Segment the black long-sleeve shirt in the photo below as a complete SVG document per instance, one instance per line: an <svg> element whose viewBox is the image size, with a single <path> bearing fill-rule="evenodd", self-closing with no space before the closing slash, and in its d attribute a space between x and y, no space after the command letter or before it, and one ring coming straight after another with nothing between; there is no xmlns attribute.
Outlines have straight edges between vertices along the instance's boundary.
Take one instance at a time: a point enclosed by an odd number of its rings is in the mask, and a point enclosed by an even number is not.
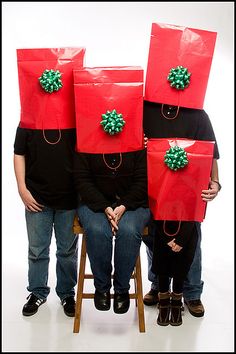
<svg viewBox="0 0 236 354"><path fill-rule="evenodd" d="M124 205L127 210L134 210L139 207L148 207L147 192L147 184L146 149L137 151L118 154L105 154L105 163L103 158L103 154L76 153L74 161L74 179L76 188L82 202L94 211L104 211L109 206ZM114 169L121 162L121 166L115 170L106 166L108 165Z"/></svg>

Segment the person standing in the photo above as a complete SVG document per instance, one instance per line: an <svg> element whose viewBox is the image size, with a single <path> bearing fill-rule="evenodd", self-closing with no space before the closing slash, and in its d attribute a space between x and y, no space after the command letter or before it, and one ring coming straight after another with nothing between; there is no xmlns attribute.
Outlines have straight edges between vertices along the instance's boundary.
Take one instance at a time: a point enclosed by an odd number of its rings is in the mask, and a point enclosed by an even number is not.
<svg viewBox="0 0 236 354"><path fill-rule="evenodd" d="M207 114L204 110L196 110L194 109L160 104L152 102L144 101L144 129L146 137L151 138L163 138L176 137L187 138L197 140L203 140L216 141L215 135L209 118ZM198 236L193 260L184 282L183 291L184 300L191 314L196 317L203 317L205 310L201 300L201 296L203 289L204 282L201 278L202 271L201 242L201 223L196 221L194 229ZM145 305L149 306L156 305L158 301L159 286L158 277L152 270L152 265L154 241L154 236L156 232L156 223L151 219L149 227L149 235L142 238L147 247L146 248L148 263L148 277L151 282L151 290L145 295L143 300ZM219 183L218 168L217 161L219 157L219 153L217 143L215 143L213 165L209 190L203 191L202 196L203 200L208 202L214 199L217 195L221 187ZM178 118L176 115L178 109Z"/></svg>
<svg viewBox="0 0 236 354"><path fill-rule="evenodd" d="M28 284L27 289L30 293L24 306L22 312L24 316L30 316L35 314L40 306L45 303L50 291L48 284L48 275L50 256L50 247L53 230L55 234L57 248L56 255L57 259L56 268L57 279L56 292L60 299L66 316L74 316L75 307L74 288L77 282L77 267L78 237L73 233L72 226L76 213L77 201L73 184L72 166L75 142L75 133L73 129L63 130L60 142L54 145L48 144L42 137L40 131L35 131L18 127L14 145L14 165L19 194L25 206L25 213L29 245L28 252ZM59 131L52 130L46 132L48 138L51 137L51 142L57 135Z"/></svg>
<svg viewBox="0 0 236 354"><path fill-rule="evenodd" d="M169 24L152 23L152 27L146 77L143 118L144 124L144 132L147 138L181 138L215 141L212 171L208 189L202 192L202 199L207 202L213 200L217 195L221 187L219 181L217 161L219 157L218 147L212 125L207 113L203 109L204 100L213 56L217 33L204 30ZM201 301L201 296L204 284L201 278L202 265L201 260L201 226L200 222L194 222L194 232L197 236L195 253L183 286L183 296L190 313L196 317L204 316L205 309ZM157 234L157 222L151 221L149 237L143 239L147 246L148 268L148 276L151 283L151 289L144 297L144 303L151 306L159 302L159 284L157 275L152 272L152 267L154 234Z"/></svg>
<svg viewBox="0 0 236 354"><path fill-rule="evenodd" d="M39 306L45 303L50 292L48 277L50 257L50 247L53 234L56 240L56 293L60 299L65 314L71 318L75 313L75 287L77 280L78 238L73 232L73 222L76 215L77 201L73 180L73 161L75 150L76 134L73 89L73 67L82 67L85 48L35 48L33 49L18 49L17 54L21 109L21 116L19 126L17 127L14 145L14 168L19 194L25 207L25 214L28 238L28 284L27 289L30 293L22 310L23 316L31 316L37 313ZM67 60L63 60L66 56Z"/></svg>

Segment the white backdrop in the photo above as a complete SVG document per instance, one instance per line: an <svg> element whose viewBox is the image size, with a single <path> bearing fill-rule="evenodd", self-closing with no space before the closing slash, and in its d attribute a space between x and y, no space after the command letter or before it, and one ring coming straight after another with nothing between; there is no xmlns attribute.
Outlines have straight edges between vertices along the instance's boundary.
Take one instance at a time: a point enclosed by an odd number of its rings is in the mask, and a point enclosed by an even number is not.
<svg viewBox="0 0 236 354"><path fill-rule="evenodd" d="M234 192L234 100L234 65L233 39L234 21L234 2L46 2L2 2L2 46L3 52L2 59L2 101L3 105L2 119L2 220L3 272L6 278L11 266L27 268L27 241L24 214L24 207L18 194L13 167L13 147L16 129L19 122L20 114L16 52L17 48L81 46L86 46L85 66L141 65L146 72L151 26L152 22L159 22L179 25L212 31L216 31L218 35L205 99L204 108L210 117L217 139L221 157L219 161L219 173L222 190L216 199L208 205L206 217L202 225L203 233L203 240L202 244L204 270L215 272L220 268L224 267L226 277L231 277L233 264ZM19 286L25 287L26 283Z"/></svg>

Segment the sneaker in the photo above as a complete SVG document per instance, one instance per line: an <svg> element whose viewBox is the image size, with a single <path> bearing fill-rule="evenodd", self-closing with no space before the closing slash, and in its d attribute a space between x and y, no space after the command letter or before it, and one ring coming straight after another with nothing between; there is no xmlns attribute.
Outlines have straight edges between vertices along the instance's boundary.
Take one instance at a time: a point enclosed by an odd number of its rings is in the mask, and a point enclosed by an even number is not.
<svg viewBox="0 0 236 354"><path fill-rule="evenodd" d="M73 296L70 296L62 300L62 305L64 309L64 313L68 316L70 317L74 317L75 315L75 301Z"/></svg>
<svg viewBox="0 0 236 354"><path fill-rule="evenodd" d="M205 313L204 307L200 299L192 300L188 300L184 299L185 304L186 304L191 315L195 316L196 317L200 317L204 316L204 311Z"/></svg>
<svg viewBox="0 0 236 354"><path fill-rule="evenodd" d="M159 301L158 296L158 292L160 291L152 289L144 296L143 301L143 303L148 306L152 306L158 304Z"/></svg>
<svg viewBox="0 0 236 354"><path fill-rule="evenodd" d="M46 299L41 299L36 296L32 293L26 298L28 299L27 303L23 306L22 314L25 316L31 316L35 314L38 310L39 306L46 302Z"/></svg>

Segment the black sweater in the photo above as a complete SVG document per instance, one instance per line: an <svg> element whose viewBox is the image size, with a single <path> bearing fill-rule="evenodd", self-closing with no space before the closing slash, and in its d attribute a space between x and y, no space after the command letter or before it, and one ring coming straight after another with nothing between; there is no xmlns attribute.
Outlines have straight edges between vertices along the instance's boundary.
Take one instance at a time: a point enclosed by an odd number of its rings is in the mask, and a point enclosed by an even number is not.
<svg viewBox="0 0 236 354"><path fill-rule="evenodd" d="M114 207L121 204L125 206L127 210L134 210L139 207L148 207L147 192L146 150L138 150L140 151L122 153L122 162L119 168L115 170L108 168L105 163L102 154L97 154L79 153L75 154L74 167L74 177L75 185L81 201L94 211L104 211L109 206ZM120 154L105 154L105 162L111 167L116 167L120 162Z"/></svg>

